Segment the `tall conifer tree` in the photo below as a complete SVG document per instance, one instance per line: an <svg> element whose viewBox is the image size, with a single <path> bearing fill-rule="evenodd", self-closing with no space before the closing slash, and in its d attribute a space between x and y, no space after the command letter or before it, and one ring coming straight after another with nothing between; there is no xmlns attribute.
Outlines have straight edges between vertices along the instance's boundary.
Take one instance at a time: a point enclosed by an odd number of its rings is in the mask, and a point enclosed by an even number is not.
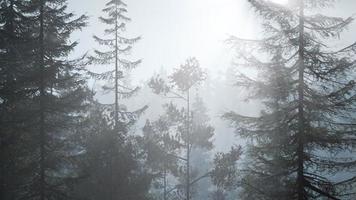
<svg viewBox="0 0 356 200"><path fill-rule="evenodd" d="M350 18L345 19L316 13L319 8L331 6L334 0L291 0L288 5L282 5L263 0L249 0L250 4L262 18L265 38L261 40L244 40L232 37L230 41L237 49L239 66L255 67L261 74L257 80L245 74L239 73L237 85L247 87L256 91L249 98L261 99L266 107L259 117L243 116L231 111L224 116L236 126L239 135L251 139L247 151L247 161L241 181L242 190L240 195L244 199L296 199L300 200L315 199L351 199L355 197L351 189L355 184L355 176L344 176L351 173L355 166L355 159L352 155L355 151L354 113L355 107L355 86L354 75L356 43L339 50L331 49L324 41L339 37L341 33L354 19Z"/></svg>
<svg viewBox="0 0 356 200"><path fill-rule="evenodd" d="M107 15L104 17L98 17L100 21L108 27L104 31L105 37L93 36L94 40L101 46L101 50L95 50L93 55L89 57L89 64L96 65L100 65L106 70L98 70L103 72L98 73L92 72L88 73L95 79L105 81L103 88L105 92L110 92L114 94L114 100L112 104L101 106L110 113L109 117L114 119L106 121L112 125L113 131L106 135L108 140L110 137L113 144L102 147L109 156L99 159L105 159L92 164L98 165L98 169L104 168L110 174L105 174L107 179L108 196L104 198L110 200L119 198L123 195L128 199L137 199L144 198L140 192L134 193L129 186L136 184L141 180L135 176L137 175L141 176L142 180L147 177L145 172L139 167L143 167L140 159L135 154L139 152L141 147L136 146L130 147L137 140L128 135L129 129L137 120L137 118L147 107L147 105L135 111L128 111L125 105L120 104L120 100L131 98L139 89L139 87L131 88L129 81L130 71L137 67L141 62L141 60L130 61L128 58L134 44L140 40L140 37L130 38L125 38L126 24L132 20L126 16L127 10L127 4L120 0L109 0L105 5L103 12ZM120 152L127 147L127 158L120 156L124 152ZM134 165L124 165L125 159L129 159ZM103 194L106 190L101 190L98 195ZM116 173L121 170L128 173ZM144 188L146 182L142 182Z"/></svg>
<svg viewBox="0 0 356 200"><path fill-rule="evenodd" d="M37 121L34 126L34 135L36 148L31 158L33 167L28 185L29 190L25 193L23 198L28 199L38 199L42 200L51 199L70 199L68 189L67 181L76 177L72 174L73 170L73 148L68 140L75 127L82 119L82 113L86 105L86 100L90 95L86 87L86 82L82 74L84 69L79 60L68 60L68 56L74 49L78 42L71 42L70 37L73 32L80 29L86 25L85 21L87 17L83 15L76 18L73 13L67 12L66 0L33 0L30 7L38 19L32 28L37 42L33 48L37 59L33 66L36 70L35 91L33 101L35 102L37 111L32 114Z"/></svg>
<svg viewBox="0 0 356 200"><path fill-rule="evenodd" d="M108 15L105 17L99 17L99 20L104 24L108 26L104 31L107 36L103 38L98 36L94 36L95 41L100 45L103 46L103 50L94 50L95 55L89 57L90 63L97 64L105 66L109 66L109 70L102 73L91 73L95 78L107 81L107 85L102 88L105 90L114 93L114 101L113 105L114 115L114 127L123 134L127 131L125 128L125 124L122 123L122 119L127 112L124 108L120 108L119 99L128 98L135 94L139 88L132 88L127 83L127 79L129 75L127 72L137 67L141 62L141 60L131 61L125 58L132 49L134 44L140 40L140 37L130 38L123 36L126 29L126 25L131 19L125 15L127 12L127 4L120 0L110 0L106 5L106 7L102 11Z"/></svg>
<svg viewBox="0 0 356 200"><path fill-rule="evenodd" d="M30 149L27 141L31 138L29 132L34 121L31 117L31 113L35 111L33 108L32 97L33 77L30 76L35 72L32 66L34 58L33 55L34 39L31 30L31 25L35 20L28 9L29 5L29 1L9 0L0 2L0 98L0 160L1 164L0 169L0 199L14 199L20 192L20 188L23 187L23 174L26 169L25 161Z"/></svg>

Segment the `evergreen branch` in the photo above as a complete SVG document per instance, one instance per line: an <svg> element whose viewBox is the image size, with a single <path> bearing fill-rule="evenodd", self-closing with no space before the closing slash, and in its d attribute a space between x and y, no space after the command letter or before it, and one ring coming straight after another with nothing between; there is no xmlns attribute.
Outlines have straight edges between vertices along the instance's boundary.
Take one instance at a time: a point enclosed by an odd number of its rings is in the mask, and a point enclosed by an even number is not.
<svg viewBox="0 0 356 200"><path fill-rule="evenodd" d="M140 64L142 63L142 60L132 61L127 60L123 59L119 59L119 63L120 63L122 67L128 70L134 69L135 68Z"/></svg>
<svg viewBox="0 0 356 200"><path fill-rule="evenodd" d="M348 25L354 20L350 17L344 20L343 18L330 17L323 15L318 14L318 15L311 16L309 17L305 17L305 22L309 24L311 26L310 27L305 25L305 28L319 32L325 36L339 36L339 33Z"/></svg>
<svg viewBox="0 0 356 200"><path fill-rule="evenodd" d="M115 39L102 39L94 35L93 37L95 41L99 43L101 45L106 45L111 46L115 44Z"/></svg>
<svg viewBox="0 0 356 200"><path fill-rule="evenodd" d="M308 182L306 185L307 187L321 195L329 198L335 200L342 200L338 198L333 196L330 194L326 192L325 192L318 188L314 186Z"/></svg>

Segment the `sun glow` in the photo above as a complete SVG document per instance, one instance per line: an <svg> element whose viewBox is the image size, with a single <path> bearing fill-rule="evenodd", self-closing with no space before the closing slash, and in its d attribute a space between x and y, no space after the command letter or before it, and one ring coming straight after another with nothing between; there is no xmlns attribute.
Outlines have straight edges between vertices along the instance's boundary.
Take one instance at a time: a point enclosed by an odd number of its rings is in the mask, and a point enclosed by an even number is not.
<svg viewBox="0 0 356 200"><path fill-rule="evenodd" d="M288 3L289 0L270 0L273 2L279 4L283 4L283 5Z"/></svg>

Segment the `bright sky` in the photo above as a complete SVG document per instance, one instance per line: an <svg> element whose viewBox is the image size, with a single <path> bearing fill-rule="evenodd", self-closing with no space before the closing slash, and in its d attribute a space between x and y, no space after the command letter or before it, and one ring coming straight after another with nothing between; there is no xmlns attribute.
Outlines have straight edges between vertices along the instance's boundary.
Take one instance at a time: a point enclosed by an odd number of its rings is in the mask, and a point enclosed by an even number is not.
<svg viewBox="0 0 356 200"><path fill-rule="evenodd" d="M128 15L132 18L132 22L128 26L127 31L128 35L135 36L141 35L143 38L135 47L132 53L135 57L143 59L143 63L137 71L136 69L135 76L139 79L148 79L151 74L158 71L162 67L169 69L177 67L189 57L194 56L200 60L202 66L210 69L215 72L222 71L230 65L231 58L228 54L229 50L224 42L230 34L251 37L255 31L255 26L253 12L247 13L248 7L246 2L242 0L127 0L128 8ZM92 34L101 34L104 27L98 22L97 18L101 13L105 1L101 0L93 0L84 2L77 0L70 0L70 9L74 10L77 14L82 13L87 13L90 17L90 25L80 33L74 35L74 39L79 39L80 45L76 53L85 52L92 49L97 46L93 41Z"/></svg>
<svg viewBox="0 0 356 200"><path fill-rule="evenodd" d="M278 3L283 5L284 4L288 3L288 0L272 0L273 2Z"/></svg>
<svg viewBox="0 0 356 200"><path fill-rule="evenodd" d="M136 36L140 35L144 38L135 46L133 53L134 57L143 58L143 64L135 71L134 75L139 80L145 80L149 78L151 74L158 71L162 67L169 69L173 68L184 62L187 57L194 56L200 60L202 66L207 68L215 73L224 71L231 64L231 58L228 47L223 43L229 35L237 35L240 37L254 38L258 32L258 22L255 21L256 16L248 6L247 0L126 0L128 7L128 15L132 18L132 22L128 25L127 32L129 36ZM89 27L84 29L81 33L76 33L72 39L79 40L80 44L75 54L79 54L91 50L98 45L93 42L92 35L94 34L101 35L104 29L103 25L99 23L97 18L102 14L101 11L107 1L103 0L92 0L88 1L76 0L70 0L69 8L79 14L85 13L90 16L90 22ZM336 14L346 16L356 12L356 0L341 0L336 9ZM356 40L354 36L354 31L349 31L345 36ZM280 3L285 3L289 0L271 0ZM354 26L350 30L355 30Z"/></svg>
<svg viewBox="0 0 356 200"><path fill-rule="evenodd" d="M230 65L232 58L229 48L224 42L230 35L234 35L244 38L254 38L258 37L259 23L255 14L250 8L246 0L126 0L128 7L128 15L132 18L132 22L128 25L127 30L129 36L136 36L140 35L144 38L135 46L133 53L134 57L143 59L143 64L134 72L133 77L136 80L146 80L150 78L154 72L158 72L163 67L167 69L171 69L177 67L189 57L194 56L198 58L202 66L208 69L215 74L225 74L224 72ZM70 0L69 8L79 14L85 13L90 16L89 26L80 33L75 33L72 40L79 40L80 44L76 50L75 55L80 55L97 47L92 38L92 34L101 35L103 32L104 26L98 22L98 16L102 15L102 10L107 0L92 0L88 1L78 0ZM340 0L340 4L330 11L328 14L346 17L351 15L356 12L356 0ZM351 28L343 36L343 42L346 44L356 40L356 21ZM224 147L228 146L228 141L233 141L230 135L226 134L217 139L216 143ZM270 0L282 4L289 0ZM220 106L225 102L216 102ZM228 106L228 104L222 106Z"/></svg>

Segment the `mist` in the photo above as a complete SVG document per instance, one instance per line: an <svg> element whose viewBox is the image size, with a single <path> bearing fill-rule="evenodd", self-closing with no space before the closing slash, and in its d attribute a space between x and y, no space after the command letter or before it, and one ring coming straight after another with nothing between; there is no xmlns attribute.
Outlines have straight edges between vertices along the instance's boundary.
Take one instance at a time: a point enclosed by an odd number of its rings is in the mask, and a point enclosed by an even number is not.
<svg viewBox="0 0 356 200"><path fill-rule="evenodd" d="M356 2L349 0L165 0L94 0L85 2L76 0L0 0L0 200L7 200L75 200L245 200L289 200L334 199L349 200L356 199L356 128L356 63L356 25L355 21Z"/></svg>

